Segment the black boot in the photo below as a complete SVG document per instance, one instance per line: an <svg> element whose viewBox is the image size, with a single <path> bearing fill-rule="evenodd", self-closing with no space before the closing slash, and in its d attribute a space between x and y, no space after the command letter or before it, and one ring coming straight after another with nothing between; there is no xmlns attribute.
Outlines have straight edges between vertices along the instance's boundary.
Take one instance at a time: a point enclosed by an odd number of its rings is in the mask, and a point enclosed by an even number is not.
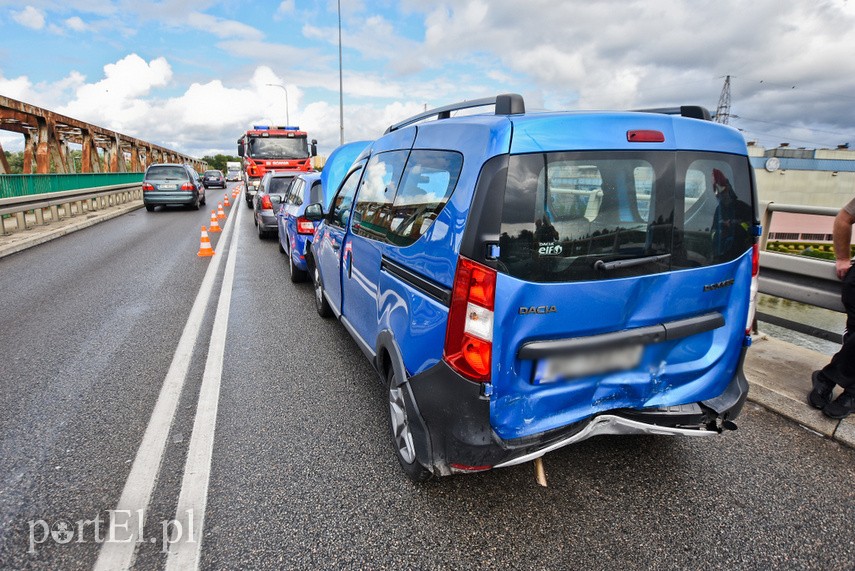
<svg viewBox="0 0 855 571"><path fill-rule="evenodd" d="M818 409L824 409L830 402L835 383L825 378L821 371L814 371L812 374L812 380L813 390L809 393L808 400L810 405Z"/></svg>
<svg viewBox="0 0 855 571"><path fill-rule="evenodd" d="M845 418L850 414L855 412L855 390L851 389L847 389L834 400L828 403L823 409L823 413L827 416L834 419L841 419Z"/></svg>

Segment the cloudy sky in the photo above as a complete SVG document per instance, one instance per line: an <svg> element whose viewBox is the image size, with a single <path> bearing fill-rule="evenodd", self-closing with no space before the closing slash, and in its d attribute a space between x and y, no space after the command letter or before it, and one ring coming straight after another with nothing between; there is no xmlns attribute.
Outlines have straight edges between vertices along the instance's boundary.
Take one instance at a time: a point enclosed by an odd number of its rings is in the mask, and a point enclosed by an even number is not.
<svg viewBox="0 0 855 571"><path fill-rule="evenodd" d="M731 125L742 130L747 140L772 148L783 141L797 147L822 148L855 141L855 0L453 0L341 0L345 141L378 137L388 125L423 109L504 92L522 93L528 109L624 109L694 104L716 109L726 74L731 76ZM323 155L339 144L338 8L335 0L240 1L236 0L0 0L0 94L200 157L217 153L236 154L236 140L243 130L258 123L286 124L286 95L290 121L316 137ZM22 136L0 130L0 143L9 152L22 149Z"/></svg>

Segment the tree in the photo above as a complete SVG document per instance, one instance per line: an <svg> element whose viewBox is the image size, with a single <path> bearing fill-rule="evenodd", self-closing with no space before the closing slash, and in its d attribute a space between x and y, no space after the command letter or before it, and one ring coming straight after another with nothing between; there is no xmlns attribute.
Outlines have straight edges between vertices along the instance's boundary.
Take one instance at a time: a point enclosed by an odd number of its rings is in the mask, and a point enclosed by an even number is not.
<svg viewBox="0 0 855 571"><path fill-rule="evenodd" d="M206 156L201 159L207 163L209 169L218 170L226 172L226 162L239 162L242 160L238 157L219 154L212 156Z"/></svg>
<svg viewBox="0 0 855 571"><path fill-rule="evenodd" d="M23 158L24 154L23 151L18 152L14 153L8 151L4 151L10 170L10 174L23 174Z"/></svg>

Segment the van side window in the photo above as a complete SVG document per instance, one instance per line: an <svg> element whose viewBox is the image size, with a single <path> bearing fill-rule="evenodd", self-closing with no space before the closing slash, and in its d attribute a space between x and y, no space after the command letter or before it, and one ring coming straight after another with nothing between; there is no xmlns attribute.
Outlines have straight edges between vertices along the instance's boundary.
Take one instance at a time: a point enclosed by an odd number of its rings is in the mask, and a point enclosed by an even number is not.
<svg viewBox="0 0 855 571"><path fill-rule="evenodd" d="M378 240L385 240L392 221L391 213L393 200L397 191L400 178L410 150L400 150L380 153L371 157L366 167L354 208L352 229L354 233L364 237Z"/></svg>
<svg viewBox="0 0 855 571"><path fill-rule="evenodd" d="M408 246L423 236L444 207L455 188L463 165L463 157L460 153L448 151L413 150L404 171L400 186L392 207L389 241L398 246Z"/></svg>
<svg viewBox="0 0 855 571"><path fill-rule="evenodd" d="M342 184L332 203L329 219L329 224L344 228L346 227L350 218L350 212L364 165L364 162L353 169Z"/></svg>

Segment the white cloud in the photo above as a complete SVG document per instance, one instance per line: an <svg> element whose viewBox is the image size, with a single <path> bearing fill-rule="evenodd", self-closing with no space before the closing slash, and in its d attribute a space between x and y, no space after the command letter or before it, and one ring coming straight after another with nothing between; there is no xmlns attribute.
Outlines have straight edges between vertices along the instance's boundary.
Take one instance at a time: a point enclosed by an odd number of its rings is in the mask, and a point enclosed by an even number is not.
<svg viewBox="0 0 855 571"><path fill-rule="evenodd" d="M75 16L65 20L65 26L70 29L77 32L85 32L91 30L90 26L83 21L79 16Z"/></svg>
<svg viewBox="0 0 855 571"><path fill-rule="evenodd" d="M33 92L31 80L26 76L20 76L16 78L6 78L0 75L0 93L8 97L21 101L27 102L32 100L31 96Z"/></svg>
<svg viewBox="0 0 855 571"><path fill-rule="evenodd" d="M229 20L213 16L199 12L192 12L187 16L186 21L190 26L196 29L211 33L220 38L241 38L245 39L256 38L263 35L259 30L251 26L233 20Z"/></svg>
<svg viewBox="0 0 855 571"><path fill-rule="evenodd" d="M153 111L152 103L144 99L155 88L167 85L172 76L171 67L163 57L146 62L136 54L131 54L117 62L104 66L104 78L94 83L82 83L80 76L67 78L68 87L75 88L74 96L68 103L58 109L59 112L75 118L129 134L126 129Z"/></svg>
<svg viewBox="0 0 855 571"><path fill-rule="evenodd" d="M21 25L35 30L39 30L45 27L45 14L40 10L28 5L22 11L16 12L12 12L12 18Z"/></svg>
<svg viewBox="0 0 855 571"><path fill-rule="evenodd" d="M295 9L295 0L283 0L279 5L276 11L275 17L280 18L283 16L294 13Z"/></svg>

